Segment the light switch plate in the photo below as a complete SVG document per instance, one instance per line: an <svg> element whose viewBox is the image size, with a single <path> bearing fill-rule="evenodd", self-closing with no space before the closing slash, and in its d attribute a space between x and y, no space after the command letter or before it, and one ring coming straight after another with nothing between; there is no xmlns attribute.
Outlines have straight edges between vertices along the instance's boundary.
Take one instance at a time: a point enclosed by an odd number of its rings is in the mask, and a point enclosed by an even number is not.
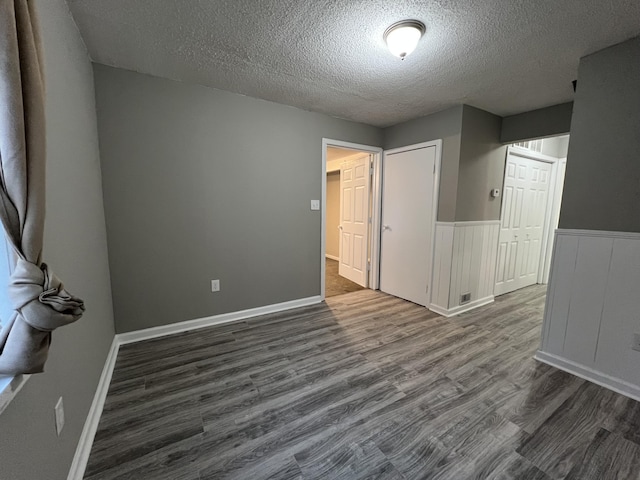
<svg viewBox="0 0 640 480"><path fill-rule="evenodd" d="M311 209L312 211L316 211L320 210L320 200L311 200Z"/></svg>

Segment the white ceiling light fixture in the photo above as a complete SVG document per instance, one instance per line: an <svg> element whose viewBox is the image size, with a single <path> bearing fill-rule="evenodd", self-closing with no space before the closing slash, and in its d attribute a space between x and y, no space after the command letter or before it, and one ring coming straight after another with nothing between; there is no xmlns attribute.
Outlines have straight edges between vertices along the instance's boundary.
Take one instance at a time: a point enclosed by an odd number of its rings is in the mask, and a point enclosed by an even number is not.
<svg viewBox="0 0 640 480"><path fill-rule="evenodd" d="M404 20L395 23L388 27L384 33L383 37L391 53L403 60L408 55L414 51L420 39L426 30L425 24L417 20Z"/></svg>

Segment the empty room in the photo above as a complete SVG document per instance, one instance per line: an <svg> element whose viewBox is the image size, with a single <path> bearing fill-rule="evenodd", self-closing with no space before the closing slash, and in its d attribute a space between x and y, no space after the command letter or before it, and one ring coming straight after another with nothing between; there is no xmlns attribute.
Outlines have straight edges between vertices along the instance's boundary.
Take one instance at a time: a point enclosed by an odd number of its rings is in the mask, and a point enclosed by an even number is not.
<svg viewBox="0 0 640 480"><path fill-rule="evenodd" d="M0 480L417 479L640 480L640 2L624 0L508 1L115 0L0 0Z"/></svg>

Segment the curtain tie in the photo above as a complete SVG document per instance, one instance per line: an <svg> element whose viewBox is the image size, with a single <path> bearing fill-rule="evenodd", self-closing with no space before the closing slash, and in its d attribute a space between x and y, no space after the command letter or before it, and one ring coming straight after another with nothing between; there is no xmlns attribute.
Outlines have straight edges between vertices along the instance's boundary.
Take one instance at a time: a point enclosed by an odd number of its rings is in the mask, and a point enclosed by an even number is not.
<svg viewBox="0 0 640 480"><path fill-rule="evenodd" d="M11 277L9 288L9 293L14 308L31 327L44 331L51 331L57 328L74 322L81 317L85 309L83 301L67 292L59 278L43 263L39 266L20 258Z"/></svg>

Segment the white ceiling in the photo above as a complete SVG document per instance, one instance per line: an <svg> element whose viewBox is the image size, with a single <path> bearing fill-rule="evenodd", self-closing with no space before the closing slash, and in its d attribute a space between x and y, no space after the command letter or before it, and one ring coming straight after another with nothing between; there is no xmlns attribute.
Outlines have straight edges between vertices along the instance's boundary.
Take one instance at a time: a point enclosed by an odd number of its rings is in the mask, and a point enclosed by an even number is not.
<svg viewBox="0 0 640 480"><path fill-rule="evenodd" d="M196 83L379 126L387 126L441 110L462 102L504 116L572 100L571 80L575 80L580 57L640 34L640 0L200 0L67 0L94 62L182 81ZM405 18L415 18L427 24L427 32L415 52L402 62L388 52L381 36L388 25Z"/></svg>

